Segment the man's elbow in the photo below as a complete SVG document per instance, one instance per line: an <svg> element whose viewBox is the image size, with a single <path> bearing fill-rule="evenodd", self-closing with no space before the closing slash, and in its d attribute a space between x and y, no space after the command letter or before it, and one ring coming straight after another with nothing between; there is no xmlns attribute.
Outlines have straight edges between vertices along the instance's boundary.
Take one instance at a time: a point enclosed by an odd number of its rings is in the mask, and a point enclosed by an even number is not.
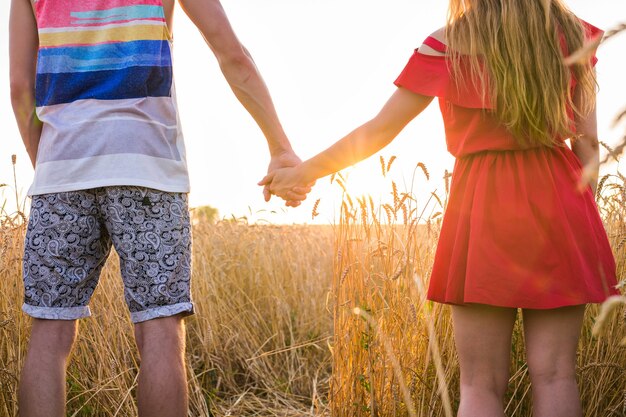
<svg viewBox="0 0 626 417"><path fill-rule="evenodd" d="M34 82L24 77L16 76L12 76L10 80L10 93L11 99L13 106L25 104L23 103L27 102L32 102L34 98L35 89Z"/></svg>
<svg viewBox="0 0 626 417"><path fill-rule="evenodd" d="M243 82L244 83L257 72L255 64L247 50L242 47L241 50L228 53L218 57L219 64L222 71L228 80L237 83Z"/></svg>

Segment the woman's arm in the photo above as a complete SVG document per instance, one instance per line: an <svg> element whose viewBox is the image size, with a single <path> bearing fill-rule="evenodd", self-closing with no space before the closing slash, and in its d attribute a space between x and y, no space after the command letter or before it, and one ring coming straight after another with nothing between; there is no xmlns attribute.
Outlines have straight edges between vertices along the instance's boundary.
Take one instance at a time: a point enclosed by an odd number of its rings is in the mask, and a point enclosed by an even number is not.
<svg viewBox="0 0 626 417"><path fill-rule="evenodd" d="M20 134L33 166L35 165L42 126L36 115L35 92L37 54L39 42L35 18L29 0L12 0L10 13L9 30L9 48L11 101Z"/></svg>
<svg viewBox="0 0 626 417"><path fill-rule="evenodd" d="M587 185L590 185L595 195L598 180L599 164L599 145L597 131L597 123L596 110L595 105L588 114L583 116L577 116L575 119L576 132L577 136L572 139L572 150L579 159L583 167L581 182L582 189ZM574 103L577 108L584 108L579 90L577 88L574 93Z"/></svg>
<svg viewBox="0 0 626 417"><path fill-rule="evenodd" d="M375 117L359 127L327 149L293 169L278 170L274 175L270 174L261 181L261 185L270 184L270 191L283 198L294 195L289 192L295 187L303 187L325 176L341 170L365 159L382 149L393 140L408 123L426 108L434 98L417 94L403 88L398 88Z"/></svg>

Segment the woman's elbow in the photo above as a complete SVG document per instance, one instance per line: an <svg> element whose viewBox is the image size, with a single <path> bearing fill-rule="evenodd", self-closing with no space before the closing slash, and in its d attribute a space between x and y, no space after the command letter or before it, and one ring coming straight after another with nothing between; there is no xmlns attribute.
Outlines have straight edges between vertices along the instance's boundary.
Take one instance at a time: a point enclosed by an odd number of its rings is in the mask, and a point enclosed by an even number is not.
<svg viewBox="0 0 626 417"><path fill-rule="evenodd" d="M379 146L383 147L390 143L401 131L403 127L389 120L380 120L379 116L374 118L365 125L368 132L368 136L378 143L379 143Z"/></svg>
<svg viewBox="0 0 626 417"><path fill-rule="evenodd" d="M594 150L599 150L599 143L598 134L589 132L587 133L581 133L573 140L572 145L575 146L584 146L587 148Z"/></svg>

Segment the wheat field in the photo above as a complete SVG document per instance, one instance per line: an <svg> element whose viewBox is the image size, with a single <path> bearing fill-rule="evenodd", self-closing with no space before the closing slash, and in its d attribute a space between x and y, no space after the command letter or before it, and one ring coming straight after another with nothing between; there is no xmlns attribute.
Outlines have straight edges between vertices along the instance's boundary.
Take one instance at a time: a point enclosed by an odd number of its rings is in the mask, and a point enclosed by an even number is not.
<svg viewBox="0 0 626 417"><path fill-rule="evenodd" d="M350 195L340 174L331 179L344 192L340 218L335 226L290 226L250 225L242 221L198 222L194 225L194 272L192 289L197 314L186 320L190 416L451 416L458 402L458 366L454 350L449 307L425 301L424 296L447 194L433 194L421 208L411 194L401 192L391 177L389 202ZM79 334L68 368L68 416L136 416L134 398L139 360L122 294L118 260L111 255L91 304L93 317L80 321ZM589 306L579 348L578 376L586 417L626 416L626 313L621 299L612 301L599 321L599 306ZM20 310L22 301L21 264L25 220L20 210L16 213L1 212L0 222L0 416L17 416L16 389L28 338L29 320ZM617 260L619 277L626 278L626 180L619 172L601 177L597 199ZM531 400L521 327L518 320L513 336L510 388L506 398L507 416L530 416ZM394 156L388 160L381 158L382 176L393 169ZM424 164L417 164L418 175L430 176Z"/></svg>

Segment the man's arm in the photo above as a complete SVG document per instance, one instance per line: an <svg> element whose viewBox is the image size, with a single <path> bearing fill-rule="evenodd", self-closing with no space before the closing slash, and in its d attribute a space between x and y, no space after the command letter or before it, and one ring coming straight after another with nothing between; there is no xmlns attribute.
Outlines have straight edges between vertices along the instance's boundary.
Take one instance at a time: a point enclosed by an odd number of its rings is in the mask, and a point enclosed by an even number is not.
<svg viewBox="0 0 626 417"><path fill-rule="evenodd" d="M269 172L279 168L293 166L302 162L295 154L279 120L268 89L250 54L240 42L234 32L219 0L179 0L181 7L198 28L217 59L221 69L234 94L254 119L266 137L271 157ZM265 187L264 193L266 200L270 197L269 188Z"/></svg>
<svg viewBox="0 0 626 417"><path fill-rule="evenodd" d="M39 41L36 22L29 0L12 0L10 13L9 32L10 76L11 99L13 109L21 136L32 163L35 164L42 126L35 113L35 90L37 54Z"/></svg>

